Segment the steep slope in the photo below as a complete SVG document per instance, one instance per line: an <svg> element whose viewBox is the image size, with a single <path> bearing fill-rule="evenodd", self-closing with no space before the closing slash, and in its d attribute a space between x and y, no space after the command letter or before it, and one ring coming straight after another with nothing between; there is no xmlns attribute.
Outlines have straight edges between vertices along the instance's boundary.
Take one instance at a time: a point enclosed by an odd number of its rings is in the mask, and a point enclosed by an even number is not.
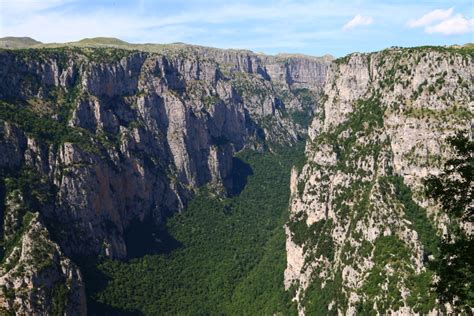
<svg viewBox="0 0 474 316"><path fill-rule="evenodd" d="M306 150L307 161L302 170L293 170L291 188L290 219L287 225L287 267L285 273L285 287L294 290L300 314L315 315L336 314L388 314L427 313L439 307L429 289L434 274L426 268L428 263L436 253L436 242L446 222L432 202L424 197L422 183L424 176L438 173L443 162L451 155L444 139L458 130L469 130L473 117L474 74L473 49L423 47L412 49L392 49L370 54L353 54L335 61L330 68L324 89L325 101L311 125Z"/></svg>
<svg viewBox="0 0 474 316"><path fill-rule="evenodd" d="M2 174L2 229L3 269L0 281L6 300L0 301L3 307L11 310L49 314L54 305L39 303L51 301L55 291L49 290L36 296L21 297L20 292L28 294L43 271L41 267L24 269L23 261L30 259L16 254L27 252L29 233L37 224L48 247L40 247L41 255L57 258L51 261L51 271L45 279L51 289L67 280L68 288L62 290L60 306L70 311L70 306L83 306L82 275L68 258L75 260L85 257L126 258L132 250L127 249L126 232L132 226L139 230L142 224L160 224L166 216L183 210L198 188L207 184L221 196L238 194L241 189L232 172L234 153L245 148L262 150L274 144L292 145L306 133L301 118L312 113L329 63L323 59L294 57L282 60L246 52L186 47L161 53L107 48L89 48L67 47L0 51L0 170ZM15 198L19 206L10 203L10 197ZM12 302L20 302L25 308L21 309ZM27 220L32 215L35 221Z"/></svg>

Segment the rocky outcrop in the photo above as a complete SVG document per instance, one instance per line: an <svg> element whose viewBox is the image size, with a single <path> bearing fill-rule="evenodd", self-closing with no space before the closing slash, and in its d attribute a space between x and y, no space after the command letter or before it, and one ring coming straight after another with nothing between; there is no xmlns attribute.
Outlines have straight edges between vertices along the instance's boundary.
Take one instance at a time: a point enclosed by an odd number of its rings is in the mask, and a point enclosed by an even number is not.
<svg viewBox="0 0 474 316"><path fill-rule="evenodd" d="M323 92L325 101L309 128L309 138L306 148L307 161L302 170L294 170L291 183L290 219L287 225L287 268L285 272L285 286L294 290L300 314L366 314L374 311L380 314L406 314L434 312L438 308L435 298L428 290L434 275L426 266L436 249L436 236L442 234L445 220L438 212L438 207L424 196L422 180L426 175L439 173L443 163L451 154L445 140L457 130L469 130L473 117L473 64L472 50L435 48L416 48L412 49L393 49L371 54L353 54L335 61L329 70Z"/></svg>
<svg viewBox="0 0 474 316"><path fill-rule="evenodd" d="M4 205L3 242L5 253L0 282L7 294L0 305L18 313L50 314L52 306L64 308L66 315L73 309L85 313L83 289L80 272L70 260L85 256L119 258L127 258L126 232L132 223L151 221L158 224L171 213L181 211L197 188L209 184L221 195L233 191L232 158L234 153L245 148L260 150L274 144L291 145L305 133L305 126L293 119L295 113L311 114L328 65L327 61L314 58L303 58L299 67L297 57L293 57L287 66L281 59L248 53L215 50L205 56L201 50L184 49L158 53L130 50L91 48L48 48L44 49L0 51L0 164ZM29 249L37 249L52 262L46 268L23 264L31 259ZM19 198L18 207L8 204L8 197L15 192ZM38 287L39 282L47 286L37 293L31 290ZM30 213L35 215L31 222L23 223ZM31 234L44 236L37 240L30 238ZM53 303L58 296L65 305ZM40 241L44 247L34 245Z"/></svg>
<svg viewBox="0 0 474 316"><path fill-rule="evenodd" d="M33 313L37 315L86 315L86 298L81 274L78 268L69 258L65 257L58 245L51 240L47 228L41 223L38 213L27 212L21 218L17 232L6 231L6 248L2 265L0 269L0 285L2 294L0 296L0 312L6 313L14 311L18 315L28 315ZM16 212L22 206L22 197L14 190L8 195L7 212Z"/></svg>

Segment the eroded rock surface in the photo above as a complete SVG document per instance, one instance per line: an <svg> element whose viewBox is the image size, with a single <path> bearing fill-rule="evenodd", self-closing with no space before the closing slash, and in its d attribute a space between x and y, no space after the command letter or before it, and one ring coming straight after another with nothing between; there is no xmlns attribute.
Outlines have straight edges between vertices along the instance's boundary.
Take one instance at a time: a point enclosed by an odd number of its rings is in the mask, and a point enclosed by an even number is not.
<svg viewBox="0 0 474 316"><path fill-rule="evenodd" d="M293 171L291 190L290 219L287 225L287 268L285 274L285 286L293 291L301 314L315 315L331 313L343 315L365 314L373 310L381 314L403 315L435 313L439 307L428 288L434 274L426 268L429 258L436 250L436 236L442 234L446 219L438 212L439 208L423 194L422 179L428 175L439 173L444 161L452 154L445 139L459 130L470 130L473 114L474 96L472 52L438 48L417 48L412 49L393 49L371 54L354 54L334 62L329 71L323 91L325 101L311 124L306 149L307 162L302 169Z"/></svg>
<svg viewBox="0 0 474 316"><path fill-rule="evenodd" d="M232 191L232 156L244 147L260 150L275 144L292 145L306 133L305 125L295 117L312 115L331 59L296 56L264 56L250 52L184 47L177 50L159 53L114 49L88 48L56 48L0 51L0 169L2 173L1 193L4 222L2 226L4 255L0 280L4 293L0 306L20 314L46 315L60 311L67 314L86 313L81 273L69 258L92 257L126 258L128 253L125 235L130 224L145 221L159 223L169 214L182 211L198 187L210 185L221 195ZM47 268L31 263L33 251L48 259Z"/></svg>

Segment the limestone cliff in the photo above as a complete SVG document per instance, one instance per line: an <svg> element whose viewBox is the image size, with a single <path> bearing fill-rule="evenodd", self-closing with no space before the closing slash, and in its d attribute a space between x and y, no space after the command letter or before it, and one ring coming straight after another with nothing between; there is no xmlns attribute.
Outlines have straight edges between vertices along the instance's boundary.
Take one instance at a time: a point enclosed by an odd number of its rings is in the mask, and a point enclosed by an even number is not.
<svg viewBox="0 0 474 316"><path fill-rule="evenodd" d="M0 51L0 157L2 212L2 243L3 257L0 282L3 292L0 307L21 314L85 314L84 291L81 273L71 259L87 256L117 258L126 258L128 252L125 234L132 223L148 222L161 223L168 214L181 211L196 189L208 184L221 194L233 194L232 161L234 153L246 147L258 150L278 144L292 145L306 132L304 123L296 118L312 113L329 64L328 60L309 57L270 57L247 52L197 48L187 47L159 52L109 48L88 48L66 47Z"/></svg>
<svg viewBox="0 0 474 316"><path fill-rule="evenodd" d="M440 308L428 290L434 274L427 269L427 264L436 251L436 236L442 234L445 220L434 203L423 196L422 180L426 175L438 173L443 163L451 154L445 140L457 130L469 130L473 119L474 67L472 49L428 48L392 49L370 54L353 54L335 61L330 67L323 91L325 100L310 127L306 151L307 160L302 170L293 170L291 184L290 219L286 227L287 237L287 268L285 272L285 286L292 290L298 303L300 314L316 315L335 314L405 314L434 312Z"/></svg>

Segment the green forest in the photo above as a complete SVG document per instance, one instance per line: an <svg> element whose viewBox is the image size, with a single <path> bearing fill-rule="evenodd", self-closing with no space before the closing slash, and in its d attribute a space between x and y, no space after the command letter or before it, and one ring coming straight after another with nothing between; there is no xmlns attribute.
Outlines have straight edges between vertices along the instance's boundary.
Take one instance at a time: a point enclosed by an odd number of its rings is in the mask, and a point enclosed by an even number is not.
<svg viewBox="0 0 474 316"><path fill-rule="evenodd" d="M302 162L304 157L304 141L292 147L280 148L262 153L247 151L237 154L240 164L252 168L243 191L234 197L224 198L213 195L209 188L203 188L190 203L185 211L168 219L165 229L161 233L167 236L167 244L173 244L175 248L156 254L146 254L126 262L110 260L101 261L95 270L86 273L86 284L92 284L87 279L94 278L96 287L87 289L90 303L89 309L91 313L105 314L109 311L141 315L172 314L200 315L219 314L243 314L256 315L283 314L287 315L296 314L296 307L290 300L290 292L284 291L283 276L286 265L284 224L287 217L287 207L289 199L289 182L291 167Z"/></svg>

